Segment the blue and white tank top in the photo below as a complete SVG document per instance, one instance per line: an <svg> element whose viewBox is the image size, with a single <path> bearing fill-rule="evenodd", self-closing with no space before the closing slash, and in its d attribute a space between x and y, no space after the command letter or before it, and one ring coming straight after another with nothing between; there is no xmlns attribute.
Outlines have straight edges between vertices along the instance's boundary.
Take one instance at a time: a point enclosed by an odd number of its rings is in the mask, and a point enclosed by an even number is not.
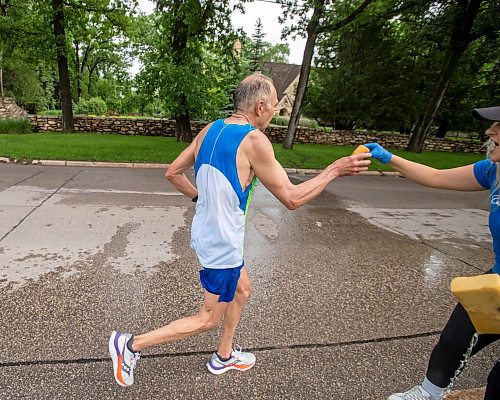
<svg viewBox="0 0 500 400"><path fill-rule="evenodd" d="M255 178L247 188L243 190L239 180L236 162L236 157L239 146L248 133L256 128L249 124L244 125L226 124L222 119L214 122L207 132L200 147L195 163L195 176L198 193L198 199L191 229L191 246L196 252L200 262L204 268L222 269L239 267L243 264L245 220L255 182Z"/></svg>

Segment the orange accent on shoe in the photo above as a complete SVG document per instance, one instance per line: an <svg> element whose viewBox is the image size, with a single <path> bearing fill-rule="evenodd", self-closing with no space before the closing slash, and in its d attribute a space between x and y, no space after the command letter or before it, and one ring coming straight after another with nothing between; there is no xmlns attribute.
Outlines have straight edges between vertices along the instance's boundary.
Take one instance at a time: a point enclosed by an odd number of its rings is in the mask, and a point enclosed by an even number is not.
<svg viewBox="0 0 500 400"><path fill-rule="evenodd" d="M127 385L124 381L122 375L122 371L121 367L122 363L122 356L118 355L118 358L117 362L118 366L117 371L117 378L123 385L127 386Z"/></svg>

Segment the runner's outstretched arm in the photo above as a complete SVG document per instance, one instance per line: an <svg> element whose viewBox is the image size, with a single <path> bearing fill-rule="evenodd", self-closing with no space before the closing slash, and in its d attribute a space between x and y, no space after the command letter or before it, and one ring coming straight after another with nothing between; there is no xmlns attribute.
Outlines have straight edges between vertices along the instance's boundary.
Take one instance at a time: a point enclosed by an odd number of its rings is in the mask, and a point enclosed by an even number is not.
<svg viewBox="0 0 500 400"><path fill-rule="evenodd" d="M261 132L256 130L250 133L247 151L249 162L256 175L266 188L282 203L289 209L293 210L307 203L319 195L333 179L338 177L354 175L362 171L367 170L371 160L366 159L369 155L369 153L360 154L341 158L326 167L321 173L307 181L296 185L290 181L286 172L276 159L271 143L267 137Z"/></svg>

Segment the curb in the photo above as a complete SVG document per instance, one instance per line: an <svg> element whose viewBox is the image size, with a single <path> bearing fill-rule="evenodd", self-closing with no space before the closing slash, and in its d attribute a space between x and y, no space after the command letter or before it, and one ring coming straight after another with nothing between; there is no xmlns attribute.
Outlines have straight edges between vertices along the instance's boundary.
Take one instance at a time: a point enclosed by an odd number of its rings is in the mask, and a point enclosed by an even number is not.
<svg viewBox="0 0 500 400"><path fill-rule="evenodd" d="M10 159L6 157L0 157L0 163L12 163L24 165L62 166L75 167L101 167L124 168L139 168L162 169L166 169L171 164L157 163L130 163L108 162L71 161L65 160L24 160ZM283 168L288 174L309 175L316 175L318 174L323 170L319 169ZM403 177L399 172L391 171L364 171L359 173L359 175L372 176L392 176Z"/></svg>

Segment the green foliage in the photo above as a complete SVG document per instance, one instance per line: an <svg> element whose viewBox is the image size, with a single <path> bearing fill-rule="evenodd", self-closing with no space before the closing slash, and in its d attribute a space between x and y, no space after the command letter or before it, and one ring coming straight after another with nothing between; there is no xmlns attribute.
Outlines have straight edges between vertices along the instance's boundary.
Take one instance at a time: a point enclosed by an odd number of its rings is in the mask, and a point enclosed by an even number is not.
<svg viewBox="0 0 500 400"><path fill-rule="evenodd" d="M28 119L14 119L10 118L8 119L0 119L0 134L28 134L33 132L33 128L31 124Z"/></svg>
<svg viewBox="0 0 500 400"><path fill-rule="evenodd" d="M258 18L255 24L255 31L252 37L252 47L251 54L250 67L252 71L260 70L262 68L262 64L263 60L262 57L264 49L264 39L265 35L263 32L263 27L262 22L260 18Z"/></svg>
<svg viewBox="0 0 500 400"><path fill-rule="evenodd" d="M45 110L47 111L43 111L37 112L38 115L45 116L60 116L62 115L62 111L60 110Z"/></svg>
<svg viewBox="0 0 500 400"><path fill-rule="evenodd" d="M273 62L288 63L290 53L290 49L288 43L279 43L275 45L263 40L262 39L260 44L256 44L255 39L247 36L243 36L239 39L241 44L241 53L240 62L245 65L247 70L250 72L262 67L262 63L269 62Z"/></svg>
<svg viewBox="0 0 500 400"><path fill-rule="evenodd" d="M312 72L303 113L335 128L362 128L382 130L410 131L417 121L430 96L444 61L444 57L450 38L450 30L457 6L455 2L433 3L418 1L412 4L390 0L372 4L364 14L351 24L330 34L327 29L318 39L316 63L318 67ZM483 37L470 45L448 87L448 91L434 120L435 125L454 130L467 130L479 128L479 124L472 119L470 112L473 107L493 105L499 94L498 83L500 79L500 55L498 51L498 34ZM351 1L336 2L337 14ZM490 0L484 0L483 11L492 5ZM483 23L493 15L482 12ZM395 12L398 8L403 11Z"/></svg>
<svg viewBox="0 0 500 400"><path fill-rule="evenodd" d="M0 70L3 70L3 83L5 95L14 98L18 104L33 112L50 107L53 93L53 70L50 66L50 58L53 54L49 49L52 44L52 39L50 35L50 24L45 18L49 5L45 2L37 2L33 0L16 0L9 3L5 10L5 14L0 14Z"/></svg>
<svg viewBox="0 0 500 400"><path fill-rule="evenodd" d="M230 100L231 91L247 70L233 50L233 45L237 37L230 25L230 10L226 1L215 1L202 4L194 0L187 0L178 2L168 1L157 2L161 13L151 16L149 23L145 27L139 52L144 67L137 78L138 86L138 93L151 102L157 99L161 99L166 117L175 117L181 115L187 115L200 119L211 119L219 116Z"/></svg>
<svg viewBox="0 0 500 400"><path fill-rule="evenodd" d="M264 47L262 55L262 61L265 62L288 63L289 61L290 49L288 43L280 43L273 45L267 42L264 42Z"/></svg>
<svg viewBox="0 0 500 400"><path fill-rule="evenodd" d="M14 98L18 104L26 108L31 111L35 111L38 109L46 109L49 105L46 98L40 77L36 68L32 65L22 59L17 59L9 58L4 64L4 69L3 74L5 82L4 88L6 96Z"/></svg>
<svg viewBox="0 0 500 400"><path fill-rule="evenodd" d="M441 104L435 119L436 124L446 124L449 130L459 130L483 132L485 128L485 123L471 118L470 110L477 107L485 107L497 105L500 97L500 56L497 51L500 45L500 37L493 38L485 37L474 42L470 45L462 58L462 61L453 77L448 88L447 93Z"/></svg>
<svg viewBox="0 0 500 400"><path fill-rule="evenodd" d="M93 97L87 100L85 99L80 100L75 110L75 114L90 115L103 115L107 113L108 107L106 103L102 98L98 97Z"/></svg>
<svg viewBox="0 0 500 400"><path fill-rule="evenodd" d="M94 0L85 6L74 4L72 12L67 14L66 18L68 27L67 36L72 45L68 50L68 56L72 61L73 99L78 102L81 97L101 96L110 104L116 104L114 100L108 99L108 92L105 96L101 93L94 93L99 80L103 78L108 81L128 79L126 71L130 61L130 55L127 50L130 44L128 37L135 33L133 18L126 12L132 7L134 2L127 2L119 1L115 3L105 0ZM116 95L116 89L110 93Z"/></svg>
<svg viewBox="0 0 500 400"><path fill-rule="evenodd" d="M273 116L272 121L271 119L271 124L279 126L288 126L289 120L289 118L288 117L280 116Z"/></svg>

